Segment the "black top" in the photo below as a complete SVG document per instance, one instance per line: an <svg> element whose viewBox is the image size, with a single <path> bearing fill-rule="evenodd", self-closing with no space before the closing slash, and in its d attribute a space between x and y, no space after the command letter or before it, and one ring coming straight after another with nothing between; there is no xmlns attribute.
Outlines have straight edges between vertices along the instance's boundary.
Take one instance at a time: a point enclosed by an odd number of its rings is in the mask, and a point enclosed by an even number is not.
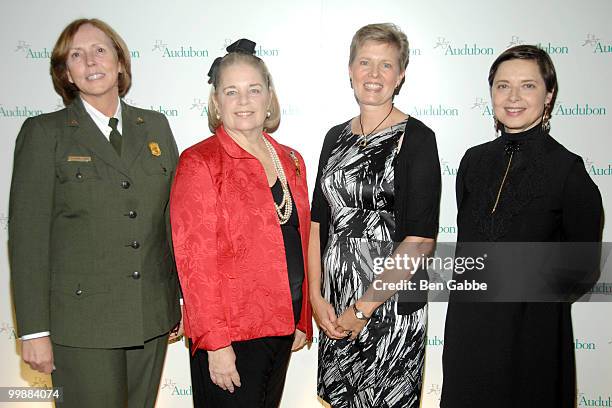
<svg viewBox="0 0 612 408"><path fill-rule="evenodd" d="M468 149L461 162L456 180L458 242L598 242L601 236L602 206L599 190L589 176L581 158L566 149L538 126L517 134L504 134L496 140ZM490 407L493 402L496 407L540 407L569 408L575 406L575 367L570 303L457 303L452 293L447 313L443 360L443 386L441 407L466 408ZM492 210L513 151L512 161L494 214ZM575 275L545 277L549 279L578 280L585 277L577 271ZM498 272L489 268L487 274ZM532 279L542 279L538 273Z"/></svg>
<svg viewBox="0 0 612 408"><path fill-rule="evenodd" d="M302 302L302 287L304 276L304 260L302 251L301 238L299 228L299 220L294 200L292 198L292 212L290 218L286 223L281 225L286 258L287 268L295 321L296 325L300 318ZM283 197L283 193L281 184L278 178L271 188L275 203L280 203Z"/></svg>
<svg viewBox="0 0 612 408"><path fill-rule="evenodd" d="M441 174L436 141L434 132L419 120L409 117L406 121L404 138L394 166L394 192L395 242L400 242L407 236L416 236L435 238L438 232L439 208L441 189ZM320 223L320 246L322 255L327 245L329 231L330 208L321 187L321 176L341 132L348 125L348 121L330 129L325 137L320 157L312 202L311 221ZM398 305L398 314L409 314L424 306L426 299L426 292L400 292L400 301ZM417 281L428 279L427 272L421 268L412 279Z"/></svg>

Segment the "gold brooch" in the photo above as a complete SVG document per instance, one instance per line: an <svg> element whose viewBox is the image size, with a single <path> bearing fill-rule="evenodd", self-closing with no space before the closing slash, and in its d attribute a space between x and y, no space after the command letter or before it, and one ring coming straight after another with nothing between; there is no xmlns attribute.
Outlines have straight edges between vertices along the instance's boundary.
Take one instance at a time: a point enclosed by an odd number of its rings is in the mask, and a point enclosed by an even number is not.
<svg viewBox="0 0 612 408"><path fill-rule="evenodd" d="M158 157L161 155L161 150L157 142L150 142L148 145L152 155Z"/></svg>
<svg viewBox="0 0 612 408"><path fill-rule="evenodd" d="M294 151L290 151L290 155L294 162L296 174L299 176L301 175L300 167L299 165L299 161Z"/></svg>

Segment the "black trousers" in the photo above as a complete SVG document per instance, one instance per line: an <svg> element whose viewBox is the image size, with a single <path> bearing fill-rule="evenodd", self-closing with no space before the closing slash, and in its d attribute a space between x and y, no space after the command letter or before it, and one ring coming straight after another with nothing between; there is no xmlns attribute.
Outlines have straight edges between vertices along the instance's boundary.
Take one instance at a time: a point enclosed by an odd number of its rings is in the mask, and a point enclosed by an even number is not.
<svg viewBox="0 0 612 408"><path fill-rule="evenodd" d="M278 407L280 403L291 353L294 335L278 337L269 337L231 343L236 356L236 366L241 382L241 387L235 387L234 394L222 389L211 381L209 372L207 351L198 349L190 358L194 408L241 408Z"/></svg>

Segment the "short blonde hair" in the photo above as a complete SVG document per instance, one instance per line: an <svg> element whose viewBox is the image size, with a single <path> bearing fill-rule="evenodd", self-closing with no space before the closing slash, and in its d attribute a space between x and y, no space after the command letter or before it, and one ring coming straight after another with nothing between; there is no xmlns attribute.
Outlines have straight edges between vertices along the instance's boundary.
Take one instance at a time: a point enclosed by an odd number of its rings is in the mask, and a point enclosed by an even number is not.
<svg viewBox="0 0 612 408"><path fill-rule="evenodd" d="M254 55L250 54L235 52L231 52L222 58L213 77L213 81L208 100L208 125L210 130L214 133L218 127L222 125L222 121L218 116L218 112L213 100L217 90L223 70L229 66L241 63L245 63L257 69L264 79L265 85L270 93L271 99L271 103L269 108L270 116L265 119L264 124L264 130L269 133L272 133L278 129L280 122L281 115L279 102L275 91L271 75L263 60Z"/></svg>
<svg viewBox="0 0 612 408"><path fill-rule="evenodd" d="M405 71L409 62L409 43L407 37L399 27L391 23L379 23L375 24L371 24L361 27L354 35L351 42L350 48L349 65L352 64L356 56L358 49L368 41L372 41L380 43L389 44L395 46L399 52L399 61L400 71Z"/></svg>
<svg viewBox="0 0 612 408"><path fill-rule="evenodd" d="M62 98L65 105L69 104L79 95L79 89L74 84L69 81L67 73L67 59L72 41L80 27L84 25L89 24L97 28L106 34L111 41L117 54L118 60L124 70L118 75L118 84L119 96L122 97L126 95L130 88L132 79L131 70L131 60L129 51L127 46L123 39L106 23L98 19L78 19L71 22L61 33L53 49L51 57L50 72L55 90Z"/></svg>

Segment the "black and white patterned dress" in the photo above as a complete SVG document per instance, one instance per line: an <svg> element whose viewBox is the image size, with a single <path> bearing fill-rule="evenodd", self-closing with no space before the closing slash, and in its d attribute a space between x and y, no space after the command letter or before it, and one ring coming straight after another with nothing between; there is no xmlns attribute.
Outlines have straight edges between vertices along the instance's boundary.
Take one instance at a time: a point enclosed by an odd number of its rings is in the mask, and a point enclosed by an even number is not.
<svg viewBox="0 0 612 408"><path fill-rule="evenodd" d="M407 120L370 136L366 147L358 146L359 137L351 132L350 121L341 133L318 180L330 209L329 239L323 254L322 293L339 315L365 292L374 276L372 258L391 256L395 229L394 204L394 165L398 152L398 143L404 131ZM356 340L332 340L320 331L319 344L318 395L334 407L419 407L425 346L427 308L423 307L408 315L398 315L397 294L378 308Z"/></svg>

